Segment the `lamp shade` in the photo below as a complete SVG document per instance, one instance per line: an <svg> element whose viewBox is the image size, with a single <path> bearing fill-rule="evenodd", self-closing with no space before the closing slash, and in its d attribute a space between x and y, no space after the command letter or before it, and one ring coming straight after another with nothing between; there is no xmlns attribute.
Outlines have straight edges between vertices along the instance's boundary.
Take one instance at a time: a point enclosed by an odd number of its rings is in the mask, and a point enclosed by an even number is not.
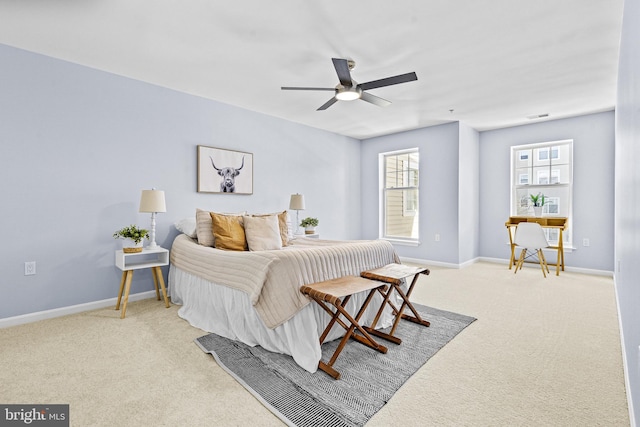
<svg viewBox="0 0 640 427"><path fill-rule="evenodd" d="M290 200L290 204L289 209L294 210L303 210L305 209L305 205L304 196L300 194L292 194Z"/></svg>
<svg viewBox="0 0 640 427"><path fill-rule="evenodd" d="M160 212L166 212L165 197L164 191L158 190L142 190L140 202L139 212L155 213Z"/></svg>

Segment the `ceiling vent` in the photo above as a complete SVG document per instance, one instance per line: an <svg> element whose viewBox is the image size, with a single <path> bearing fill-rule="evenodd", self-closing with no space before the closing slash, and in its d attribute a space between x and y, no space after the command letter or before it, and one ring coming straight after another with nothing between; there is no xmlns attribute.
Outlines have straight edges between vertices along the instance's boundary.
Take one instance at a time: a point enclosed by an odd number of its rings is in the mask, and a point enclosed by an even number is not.
<svg viewBox="0 0 640 427"><path fill-rule="evenodd" d="M549 117L549 114L547 113L543 114L541 114L528 116L526 117L530 120L533 120L538 119L545 118Z"/></svg>

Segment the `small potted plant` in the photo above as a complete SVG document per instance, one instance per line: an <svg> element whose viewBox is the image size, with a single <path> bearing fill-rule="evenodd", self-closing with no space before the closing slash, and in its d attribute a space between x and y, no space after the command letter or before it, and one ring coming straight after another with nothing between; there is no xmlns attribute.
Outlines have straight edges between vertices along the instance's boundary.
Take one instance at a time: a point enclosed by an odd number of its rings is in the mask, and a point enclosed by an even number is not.
<svg viewBox="0 0 640 427"><path fill-rule="evenodd" d="M537 217L541 217L542 215L542 210L545 203L545 198L544 194L540 193L536 194L537 195L531 194L530 196L535 216Z"/></svg>
<svg viewBox="0 0 640 427"><path fill-rule="evenodd" d="M315 232L315 227L318 226L319 222L317 218L316 218L309 217L305 218L301 221L300 226L305 228L305 234L314 234Z"/></svg>
<svg viewBox="0 0 640 427"><path fill-rule="evenodd" d="M142 251L142 242L144 238L149 238L148 230L139 228L135 225L129 225L131 226L124 227L113 234L113 237L117 239L124 239L123 246L123 251L126 253L136 253Z"/></svg>

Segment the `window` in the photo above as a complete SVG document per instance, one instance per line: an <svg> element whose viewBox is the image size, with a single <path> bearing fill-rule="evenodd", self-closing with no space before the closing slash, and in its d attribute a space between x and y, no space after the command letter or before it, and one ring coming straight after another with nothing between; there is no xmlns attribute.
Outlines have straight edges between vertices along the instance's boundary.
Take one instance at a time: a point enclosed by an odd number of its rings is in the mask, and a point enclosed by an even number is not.
<svg viewBox="0 0 640 427"><path fill-rule="evenodd" d="M521 174L519 178L519 184L521 184L525 185L529 183L528 174Z"/></svg>
<svg viewBox="0 0 640 427"><path fill-rule="evenodd" d="M412 242L417 242L419 237L418 231L419 215L419 154L418 149L411 149L380 154L380 171L382 192L381 215L381 236L386 239Z"/></svg>
<svg viewBox="0 0 640 427"><path fill-rule="evenodd" d="M545 203L543 207L543 216L553 216L568 217L571 224L572 204L572 162L573 140L566 140L553 142L512 147L511 151L512 167L511 196L511 216L533 216L533 211L529 196L541 193L545 196ZM550 244L557 244L558 235L557 230L545 229ZM571 234L571 227L563 233L564 245L569 247L572 243Z"/></svg>

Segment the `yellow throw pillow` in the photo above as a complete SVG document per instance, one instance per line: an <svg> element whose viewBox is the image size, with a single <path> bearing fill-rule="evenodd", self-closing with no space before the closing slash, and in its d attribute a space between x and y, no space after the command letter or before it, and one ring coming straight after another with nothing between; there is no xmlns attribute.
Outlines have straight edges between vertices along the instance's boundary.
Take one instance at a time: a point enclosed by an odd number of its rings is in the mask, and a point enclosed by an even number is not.
<svg viewBox="0 0 640 427"><path fill-rule="evenodd" d="M233 216L218 214L211 212L210 214L212 221L213 233L215 240L215 247L219 249L239 251L243 251L247 250L247 245L243 223L243 218L240 216Z"/></svg>
<svg viewBox="0 0 640 427"><path fill-rule="evenodd" d="M215 241L212 222L211 212L206 210L196 209L196 234L198 242L201 245L211 247L215 247ZM241 216L246 214L246 212L241 212L237 213L216 213L222 215Z"/></svg>

